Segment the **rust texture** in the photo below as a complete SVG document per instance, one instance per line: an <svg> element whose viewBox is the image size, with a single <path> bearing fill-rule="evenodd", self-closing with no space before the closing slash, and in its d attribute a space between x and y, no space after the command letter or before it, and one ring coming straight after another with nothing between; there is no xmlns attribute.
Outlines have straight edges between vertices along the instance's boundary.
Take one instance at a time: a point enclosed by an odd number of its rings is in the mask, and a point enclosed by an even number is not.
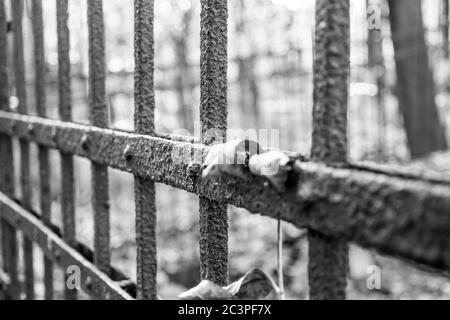
<svg viewBox="0 0 450 320"><path fill-rule="evenodd" d="M299 186L297 194L304 198L315 194L308 209L315 216L311 222L311 228L344 240L351 240L368 247L374 247L384 253L417 261L443 270L447 268L450 255L446 252L449 242L446 229L450 220L447 212L441 211L449 200L444 194L448 192L449 181L438 183L434 180L427 180L423 177L404 177L389 172L348 169L326 168L319 177L316 172L325 168L319 164L298 164L301 171L300 180L315 176L316 180L314 188L311 183L305 183ZM330 214L336 215L335 225L319 222ZM316 188L326 190L327 194L320 192ZM332 213L326 212L329 208L333 208Z"/></svg>
<svg viewBox="0 0 450 320"><path fill-rule="evenodd" d="M13 47L14 59L14 70L16 95L19 101L18 111L22 114L27 114L28 110L26 89L23 35L22 21L24 6L23 0L18 0L11 3L12 8L14 48ZM30 157L29 144L26 140L20 139L20 180L23 206L27 209L31 209L31 199L30 162ZM33 249L33 245L30 239L25 235L23 241L23 246L25 277L25 295L27 300L33 300L35 296L34 291Z"/></svg>
<svg viewBox="0 0 450 320"><path fill-rule="evenodd" d="M314 64L314 94L312 148L311 154L312 160L332 164L342 164L347 162L347 120L348 86L350 67L350 32L349 1L345 0L334 1L322 0L316 0L316 14ZM348 269L348 245L340 239L334 238L312 231L308 237L309 247L308 273L309 277L310 298L316 300L330 299L334 300L346 298L346 280Z"/></svg>
<svg viewBox="0 0 450 320"><path fill-rule="evenodd" d="M140 134L149 135L154 133L154 115L155 107L154 82L154 0L135 0L134 4L135 14L135 86L135 131ZM156 281L157 273L156 216L155 186L153 180L135 176L136 229L137 257L137 299L157 299ZM132 160L133 155L131 152L127 157Z"/></svg>
<svg viewBox="0 0 450 320"><path fill-rule="evenodd" d="M275 218L279 215L284 220L300 228L306 227L328 235L357 243L365 247L377 249L382 252L412 260L442 270L450 268L450 219L448 213L450 202L450 182L445 180L440 182L425 175L400 175L397 169L385 170L381 167L374 169L364 164L354 164L337 168L300 159L294 161L292 172L287 185L288 192L282 195L274 188L267 184L265 179L248 175L243 179L229 177L204 181L201 176L201 158L210 149L203 145L152 137L64 122L0 111L0 133L17 136L50 148L62 150L110 167L196 194L207 199L244 208L253 213ZM84 136L92 142L92 148L85 150L80 145ZM127 160L123 152L127 149L133 154L132 160ZM31 123L35 129L32 136L28 135L27 127Z"/></svg>
<svg viewBox="0 0 450 320"><path fill-rule="evenodd" d="M33 33L35 78L35 90L37 114L42 117L46 117L46 95L45 82L46 84L45 69L44 38L42 0L33 0L32 5L32 19ZM49 153L47 148L39 146L39 167L40 189L40 208L43 222L50 226L51 222L51 205L50 182L50 176ZM44 256L44 275L45 299L49 300L53 299L53 264L51 260Z"/></svg>
<svg viewBox="0 0 450 320"><path fill-rule="evenodd" d="M110 280L119 285L126 293L130 295L133 299L136 298L136 286L134 282L128 277L120 271L111 266L111 272L109 276ZM77 242L73 248L85 259L92 264L94 260L94 254L92 250L87 246L83 243ZM61 229L57 226L53 224L48 225L43 221L41 216L37 212L31 211L29 213L48 228L68 246L66 242L62 238L62 233ZM58 252L55 252L54 256L48 255L47 256L44 251L44 256L55 263L55 261L58 265L59 257ZM0 281L4 281L4 284L8 286L10 282L9 277L4 274L3 275L0 270ZM20 206L20 202L16 199L8 197L10 199L8 203L14 203ZM91 290L87 294L94 296L96 294ZM22 218L19 218L17 225L21 223ZM24 232L31 232L27 228ZM77 264L83 264L83 262L78 261ZM20 216L20 214L16 214L16 216ZM51 250L54 248L48 248Z"/></svg>
<svg viewBox="0 0 450 320"><path fill-rule="evenodd" d="M70 32L68 26L69 15L68 10L68 0L56 0L57 20L58 53L58 73L59 95L59 103L58 110L60 119L68 122L72 121L72 103L71 80L70 45Z"/></svg>
<svg viewBox="0 0 450 320"><path fill-rule="evenodd" d="M344 241L318 233L313 230L308 230L308 237L309 253L308 268L309 292L310 299L315 300L344 300L346 297L347 275L348 269L348 246Z"/></svg>
<svg viewBox="0 0 450 320"><path fill-rule="evenodd" d="M287 192L281 193L262 178L243 172L243 178L223 177L206 181L201 179L202 162L211 145L225 141L227 122L227 6L226 0L201 0L201 141L180 137L156 135L154 131L154 84L153 1L135 0L135 30L136 88L135 133L107 129L109 121L105 95L104 27L101 0L88 0L90 83L89 102L93 127L72 123L71 108L69 40L67 0L57 0L60 101L59 106L61 121L46 119L43 39L41 0L33 0L33 21L36 73L37 117L27 116L21 18L24 0L13 1L14 59L16 94L20 100L19 115L8 111L7 43L4 1L0 0L0 154L1 170L0 217L2 221L2 236L4 269L11 280L10 298L18 298L20 294L17 276L17 229L24 234L25 293L28 299L34 298L33 281L32 241L42 248L47 260L65 268L74 264L81 268L83 290L96 299L156 299L156 215L154 182L161 183L196 194L200 197L200 233L201 277L222 285L227 284L228 236L227 203L247 209L251 212L286 221L300 228L308 228L310 245L309 275L311 299L345 299L346 274L348 266L347 243L351 242L440 270L450 270L450 180L429 174L417 175L394 168L347 162L346 120L349 68L349 0L317 0L317 11L314 77L314 116L312 162L299 156L291 157L290 172L285 185ZM110 266L109 224L108 167L132 173L135 177L137 242L138 248L137 287ZM73 154L92 160L93 202L95 217L95 247L92 253L76 242L73 179ZM51 224L48 183L49 171L47 154L50 147L61 151L63 174L63 240ZM40 148L41 204L41 219L30 209L29 142L39 143ZM11 140L12 136L20 138L22 203L14 202L13 165ZM66 292L66 298L76 298L76 292Z"/></svg>
<svg viewBox="0 0 450 320"><path fill-rule="evenodd" d="M18 299L20 294L18 278L18 260L17 237L17 231L12 225L5 220L1 218L2 252L3 269L9 276L10 282L6 292L4 292L4 297L8 299ZM0 5L0 110L9 111L8 75L8 53L7 24L4 0L0 0ZM13 197L15 192L14 183L14 174L12 140L9 136L0 133L0 171L1 175L0 184L1 190L8 196Z"/></svg>
<svg viewBox="0 0 450 320"><path fill-rule="evenodd" d="M58 79L59 93L58 110L60 119L64 121L72 121L72 103L71 80L70 55L70 32L68 28L68 21L69 17L68 10L68 0L56 0L57 20L58 56ZM63 221L63 237L68 245L74 247L76 243L75 206L75 201L74 196L75 192L74 183L74 168L73 157L70 153L60 150L61 168L61 206ZM74 300L78 297L76 290L70 289L65 285L65 298L68 300Z"/></svg>
<svg viewBox="0 0 450 320"><path fill-rule="evenodd" d="M314 98L312 150L312 158L317 161L340 164L347 161L347 113L349 72L350 40L349 4L347 0L339 1L335 0L331 1L317 0L316 9L315 49L314 66Z"/></svg>
<svg viewBox="0 0 450 320"><path fill-rule="evenodd" d="M9 104L8 75L8 44L6 24L6 15L4 3L4 0L0 0L0 5L0 110L6 111L10 111ZM12 156L11 138L7 135L1 133L0 138L2 151L0 155L0 159L2 162L1 168L2 178L0 182L4 192L10 196L14 196L14 181L13 170L6 170L12 168L13 161Z"/></svg>
<svg viewBox="0 0 450 320"><path fill-rule="evenodd" d="M201 142L207 145L224 142L226 138L227 120L227 69L228 65L227 46L227 29L228 9L226 0L201 0L201 101L200 106ZM200 254L201 278L209 280L223 286L228 283L228 224L227 205L200 196Z"/></svg>
<svg viewBox="0 0 450 320"><path fill-rule="evenodd" d="M0 216L6 220L25 234L32 238L33 242L37 244L48 258L56 262L59 266L65 270L71 266L79 266L81 273L81 288L94 299L113 300L132 300L131 296L121 288L119 284L109 278L108 275L100 271L79 252L60 238L57 234L38 219L38 218L2 193L0 193Z"/></svg>
<svg viewBox="0 0 450 320"><path fill-rule="evenodd" d="M227 26L228 14L227 1L223 0L201 0L201 102L200 106L201 128L201 139L204 144L222 143L225 141L227 126L227 68L228 64L227 45Z"/></svg>
<svg viewBox="0 0 450 320"><path fill-rule="evenodd" d="M89 42L89 100L91 123L95 126L103 128L107 128L109 124L109 114L106 102L106 96L105 81L106 77L105 70L105 46L103 12L103 0L92 0L88 2L88 20ZM108 170L107 166L96 163L92 163L92 193L94 216L94 242L95 264L104 272L108 274L110 267L110 235L109 212ZM92 148L88 139L83 147L87 149Z"/></svg>

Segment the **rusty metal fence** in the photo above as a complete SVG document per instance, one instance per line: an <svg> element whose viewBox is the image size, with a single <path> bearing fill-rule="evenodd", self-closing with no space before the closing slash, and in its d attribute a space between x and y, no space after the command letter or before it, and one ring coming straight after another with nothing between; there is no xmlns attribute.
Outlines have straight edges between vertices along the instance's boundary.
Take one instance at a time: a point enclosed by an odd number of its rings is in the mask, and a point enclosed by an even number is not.
<svg viewBox="0 0 450 320"><path fill-rule="evenodd" d="M352 242L444 272L450 270L450 181L428 173L414 175L403 169L348 162L346 135L350 45L349 0L334 1L318 0L316 6L313 146L310 160L292 156L292 166L285 192L280 192L266 183L265 179L247 174L245 183L235 177L224 177L211 181L201 179L202 163L191 159L202 159L210 145L225 142L227 122L227 0L201 0L201 102L200 106L201 140L155 133L154 118L155 104L153 75L154 67L154 0L135 0L135 133L129 133L108 129L108 109L105 97L105 46L102 0L88 0L89 48L89 101L91 126L73 123L71 115L70 32L68 28L68 0L56 0L59 67L59 120L46 119L45 64L42 0L31 0L37 116L27 115L22 25L24 0L5 1L0 0L0 157L1 179L0 208L3 265L0 270L2 292L8 299L34 299L34 246L40 247L45 255L45 298L54 299L54 267L67 268L74 265L81 269L81 289L95 299L156 299L156 224L155 183L161 183L199 195L200 205L200 245L201 277L225 286L228 280L228 204L244 208L253 213L281 219L308 231L310 299L345 299L348 264L347 242ZM108 186L108 166L135 175L137 265L137 284L111 267ZM94 209L94 251L78 242L75 235L74 178L73 155L92 161L92 205ZM59 150L61 156L62 230L50 223L50 176L49 149ZM40 210L35 213L31 207L30 164L29 143L39 146ZM18 113L9 110L9 70L13 70L15 93L19 100ZM20 164L21 199L15 199L14 164ZM12 138L20 140L20 162L13 158ZM12 42L8 37L6 7L11 9ZM65 299L77 299L77 291L65 288ZM8 48L11 41L13 48L13 64L9 64ZM19 268L19 252L23 252L23 272ZM173 154L192 155L174 158ZM20 232L25 241L17 241Z"/></svg>

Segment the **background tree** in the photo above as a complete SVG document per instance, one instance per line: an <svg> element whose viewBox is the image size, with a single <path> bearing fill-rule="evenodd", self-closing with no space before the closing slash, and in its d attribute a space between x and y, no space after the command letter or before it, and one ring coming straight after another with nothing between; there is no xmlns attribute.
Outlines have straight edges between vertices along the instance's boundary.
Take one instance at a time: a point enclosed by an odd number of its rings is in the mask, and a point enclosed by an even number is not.
<svg viewBox="0 0 450 320"><path fill-rule="evenodd" d="M390 11L390 18L392 37L394 46L397 78L397 95L407 137L407 142L412 158L422 157L436 151L446 150L448 146L444 129L440 122L439 116L435 101L435 87L432 69L430 68L428 50L426 43L424 25L422 18L422 5L421 0L388 0Z"/></svg>
<svg viewBox="0 0 450 320"><path fill-rule="evenodd" d="M236 62L238 69L239 97L239 104L242 109L246 119L246 124L256 128L260 126L260 97L259 88L255 72L255 68L257 57L253 52L242 53L238 50L236 58ZM235 1L236 8L235 29L238 39L238 48L247 47L254 48L254 43L247 29L248 18L247 9L247 5L244 0ZM252 123L248 123L249 119L251 119Z"/></svg>
<svg viewBox="0 0 450 320"><path fill-rule="evenodd" d="M188 59L189 47L189 42L192 34L191 25L193 18L194 11L192 5L189 8L181 13L181 26L180 30L177 30L172 33L172 38L174 45L176 64L178 71L175 75L175 89L177 96L179 108L179 112L182 122L183 128L191 132L194 130L193 126L194 120L192 91L193 87L191 81L193 77L190 73L191 72Z"/></svg>

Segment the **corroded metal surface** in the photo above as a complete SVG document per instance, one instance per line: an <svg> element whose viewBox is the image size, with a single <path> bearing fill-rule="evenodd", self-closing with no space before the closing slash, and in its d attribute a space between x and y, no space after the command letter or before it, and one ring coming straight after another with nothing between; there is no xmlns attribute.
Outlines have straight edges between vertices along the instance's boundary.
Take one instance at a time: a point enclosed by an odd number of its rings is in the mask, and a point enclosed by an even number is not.
<svg viewBox="0 0 450 320"><path fill-rule="evenodd" d="M94 298L98 299L115 300L130 300L133 298L105 274L100 271L76 250L70 246L32 214L2 193L0 193L0 216L5 219L12 225L31 238L43 251L47 257L58 264L61 268L65 269L71 266L78 266L80 270L81 285L83 290Z"/></svg>
<svg viewBox="0 0 450 320"><path fill-rule="evenodd" d="M337 169L311 163L298 163L299 176L297 194L302 199L310 198L310 204L307 211L312 229L346 240L352 240L364 246L373 247L385 253L410 259L442 269L447 269L450 261L448 231L450 216L445 208L450 202L448 195L449 182L438 183L419 176L406 178L386 172L380 171L376 173L365 170L357 170L350 168ZM307 183L301 183L310 179L315 179Z"/></svg>
<svg viewBox="0 0 450 320"><path fill-rule="evenodd" d="M315 161L333 164L342 164L347 162L347 118L348 90L350 67L350 5L348 0L335 1L323 0L316 0L316 7L315 46L314 51L314 92L313 125L311 157ZM308 267L310 294L310 298L314 300L346 299L346 280L348 269L348 245L341 239L334 238L312 231L309 237L309 251ZM330 206L329 211L335 211Z"/></svg>
<svg viewBox="0 0 450 320"><path fill-rule="evenodd" d="M16 95L19 101L18 111L22 114L27 114L28 110L25 72L24 50L23 37L22 16L24 8L24 0L18 0L11 3L13 24L13 34L14 74ZM31 208L31 199L32 195L30 175L30 151L29 144L26 140L20 139L20 181L22 201L24 207L28 209ZM23 242L24 265L25 281L25 293L26 299L31 300L35 298L34 287L33 252L33 245L28 237L25 236Z"/></svg>
<svg viewBox="0 0 450 320"><path fill-rule="evenodd" d="M349 4L348 0L337 1L317 0L316 9L316 18L314 60L314 101L312 145L312 158L328 163L341 163L347 161L347 112L350 65L350 39Z"/></svg>
<svg viewBox="0 0 450 320"><path fill-rule="evenodd" d="M59 118L64 121L72 121L72 103L70 49L70 33L68 27L68 21L69 17L68 8L68 0L56 0L57 20L58 56L58 84L59 88L58 105ZM76 244L75 204L74 169L73 158L71 154L60 150L61 168L61 206L63 222L63 237L67 244L72 247ZM77 290L69 289L66 285L65 290L65 298L68 300L73 300L77 298Z"/></svg>
<svg viewBox="0 0 450 320"><path fill-rule="evenodd" d="M314 78L314 115L312 161L308 162L299 156L289 156L288 179L281 188L275 188L264 178L252 176L246 168L242 168L242 177L224 176L214 180L202 180L203 160L211 145L225 142L227 122L227 0L201 0L201 140L154 133L154 40L153 36L154 0L135 0L135 134L108 129L109 117L105 94L105 47L102 0L88 0L89 54L89 101L92 127L71 123L70 38L68 26L68 0L56 0L57 11L60 121L46 119L44 42L41 0L33 0L32 10L36 77L35 88L38 117L27 116L26 86L22 32L23 0L11 1L13 20L15 94L19 99L19 114L9 112L6 18L4 0L0 0L0 157L1 171L0 216L2 223L2 251L5 274L0 274L0 284L7 283L6 298L19 299L17 229L25 235L24 245L25 291L27 299L34 299L33 242L41 247L45 255L45 277L46 299L53 297L53 262L64 268L75 265L81 268L81 286L92 297L102 299L157 299L156 284L157 263L156 254L156 226L155 181L199 195L200 201L200 245L201 277L222 285L227 284L228 252L227 203L244 208L254 213L285 220L300 228L309 228L310 253L309 265L310 295L312 299L344 299L348 264L347 245L349 241L441 270L450 270L450 180L429 173L414 175L402 169L347 162L347 142L346 138L349 65L349 0L335 1L317 0ZM109 228L108 166L131 173L135 176L137 256L137 286L110 265ZM92 160L92 174L95 235L93 252L77 242L75 233L73 154ZM62 194L63 236L50 222L49 148L60 150L62 167ZM41 218L31 212L31 194L29 152L29 142L39 143ZM13 201L15 197L11 137L19 137L21 156L21 202ZM66 299L76 299L76 291L66 289Z"/></svg>
<svg viewBox="0 0 450 320"><path fill-rule="evenodd" d="M68 0L56 0L57 20L57 29L58 51L58 77L59 99L58 112L59 110L59 118L64 121L72 121L72 105L71 74L70 49L70 32L68 28L69 13L68 12Z"/></svg>
<svg viewBox="0 0 450 320"><path fill-rule="evenodd" d="M88 22L89 44L89 104L91 123L95 126L105 128L109 127L109 114L106 102L106 96L105 81L106 77L105 68L105 43L103 13L103 0L92 0L88 2ZM104 165L96 163L92 163L92 201L94 213L94 242L95 264L104 272L108 274L110 269L110 234L109 211L108 168Z"/></svg>
<svg viewBox="0 0 450 320"><path fill-rule="evenodd" d="M4 0L0 0L0 5L0 110L9 111L8 70L8 44L6 24L6 16ZM7 135L1 134L0 139L1 155L0 159L2 162L1 168L2 179L0 179L1 186L3 191L10 196L14 194L14 181L13 170L11 170L13 162L12 155L12 149L11 138Z"/></svg>
<svg viewBox="0 0 450 320"><path fill-rule="evenodd" d="M201 68L201 100L200 107L201 141L206 145L225 142L227 125L227 69L228 65L227 46L227 23L228 15L227 0L201 0L201 56L200 60ZM200 197L199 209L200 213L200 256L201 278L212 281L222 286L226 285L228 281L228 225L227 204Z"/></svg>
<svg viewBox="0 0 450 320"><path fill-rule="evenodd" d="M32 20L33 34L34 56L35 78L35 90L37 114L42 117L46 117L46 95L45 82L46 84L45 69L44 38L43 18L42 5L42 0L33 0L32 5ZM50 174L49 153L47 148L40 146L38 155L39 159L40 200L40 210L43 222L49 226L51 219L51 205L50 182ZM53 264L51 260L44 256L44 275L45 297L47 301L53 299Z"/></svg>
<svg viewBox="0 0 450 320"><path fill-rule="evenodd" d="M98 128L0 111L0 133L18 136L38 143L49 148L56 148L126 172L196 194L208 199L245 208L252 212L275 218L280 214L282 219L299 227L307 227L327 235L358 243L366 247L378 249L382 252L413 260L440 269L450 269L450 217L448 209L450 205L450 183L446 181L439 182L424 175L410 175L406 177L379 168L375 171L364 169L365 165L344 165L339 168L311 162L296 161L286 187L289 192L281 194L263 179L249 175L243 180L230 177L207 181L201 179L202 156L210 149L206 146ZM27 129L31 122L35 132L31 136ZM126 149L133 155L132 160L123 154ZM86 140L88 148L81 148L81 140Z"/></svg>
<svg viewBox="0 0 450 320"><path fill-rule="evenodd" d="M155 123L154 68L154 1L135 0L134 4L135 14L135 63L136 67L135 74L135 131L140 134L154 134ZM136 229L137 255L137 299L157 299L156 280L157 274L156 229L156 210L155 187L153 180L135 176ZM129 153L126 157L132 160L133 154Z"/></svg>
<svg viewBox="0 0 450 320"><path fill-rule="evenodd" d="M339 239L315 232L314 230L309 230L308 233L308 264L309 296L311 300L342 300L346 298L346 294L348 265L348 245Z"/></svg>
<svg viewBox="0 0 450 320"><path fill-rule="evenodd" d="M18 279L18 263L17 240L17 232L8 222L2 219L1 221L2 249L2 255L3 267L9 278L9 284L4 293L6 299L17 299L20 295ZM0 110L9 110L8 73L8 57L7 24L4 0L0 0L0 5ZM14 182L13 153L12 144L12 140L9 136L0 134L0 169L1 175L0 184L2 192L12 197L15 193Z"/></svg>

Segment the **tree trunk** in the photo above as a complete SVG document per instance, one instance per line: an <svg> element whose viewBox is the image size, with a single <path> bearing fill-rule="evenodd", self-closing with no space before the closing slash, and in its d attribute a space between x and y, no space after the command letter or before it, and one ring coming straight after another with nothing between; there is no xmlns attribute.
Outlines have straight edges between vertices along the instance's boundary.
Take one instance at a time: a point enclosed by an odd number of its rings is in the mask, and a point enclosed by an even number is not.
<svg viewBox="0 0 450 320"><path fill-rule="evenodd" d="M446 150L448 146L444 129L440 122L437 108L435 102L435 89L432 69L430 68L428 53L425 38L424 24L422 19L421 0L389 0L390 18L395 55L397 74L397 95L407 137L408 144L412 158L418 158L436 151Z"/></svg>
<svg viewBox="0 0 450 320"><path fill-rule="evenodd" d="M252 53L249 56L248 52L244 57L239 51L238 54L237 60L238 70L239 96L239 107L243 112L245 121L242 125L249 128L257 128L261 125L260 120L260 92L255 73L255 68L257 56ZM238 36L239 46L243 45L242 41L253 43L252 36L247 27L247 5L244 0L240 0L239 2L236 2L236 9L237 15L235 29L236 33ZM252 122L248 123L251 118Z"/></svg>

